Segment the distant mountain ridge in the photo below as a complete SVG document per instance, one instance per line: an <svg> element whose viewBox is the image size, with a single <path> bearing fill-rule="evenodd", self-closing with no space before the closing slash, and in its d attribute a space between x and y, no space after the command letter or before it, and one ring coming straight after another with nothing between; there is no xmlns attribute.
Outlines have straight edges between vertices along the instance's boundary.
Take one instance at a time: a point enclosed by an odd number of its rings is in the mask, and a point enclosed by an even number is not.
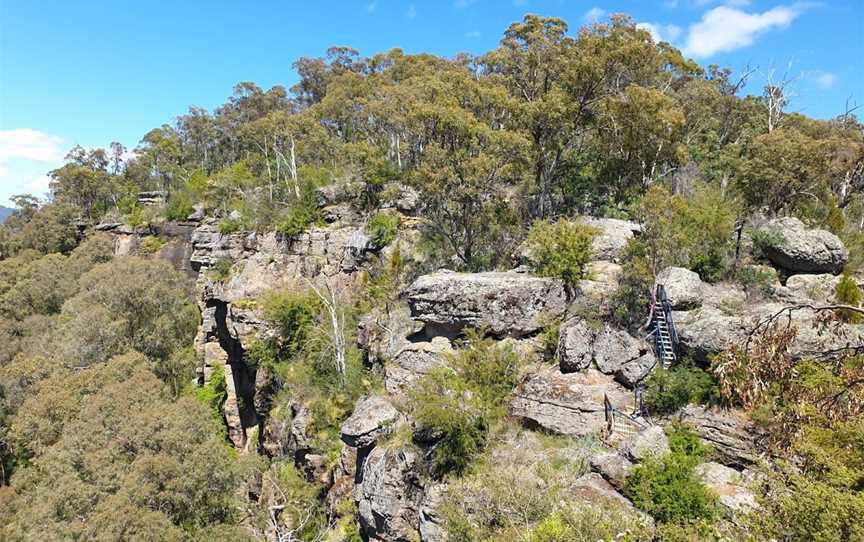
<svg viewBox="0 0 864 542"><path fill-rule="evenodd" d="M14 211L14 209L3 206L0 206L0 223L4 222L7 217L11 215Z"/></svg>

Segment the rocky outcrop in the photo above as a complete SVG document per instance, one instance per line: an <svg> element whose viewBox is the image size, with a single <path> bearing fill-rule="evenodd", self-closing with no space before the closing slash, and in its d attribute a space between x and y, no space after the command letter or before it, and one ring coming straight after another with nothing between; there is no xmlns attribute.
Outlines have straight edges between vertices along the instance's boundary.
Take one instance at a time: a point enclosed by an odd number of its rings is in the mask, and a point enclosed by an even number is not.
<svg viewBox="0 0 864 542"><path fill-rule="evenodd" d="M563 374L555 368L544 367L528 373L514 391L509 410L513 416L522 420L530 426L538 426L557 433L579 437L598 432L606 427L604 408L604 395L608 395L611 402L622 410L627 411L633 408L632 394L614 381L612 377L593 369L577 373Z"/></svg>
<svg viewBox="0 0 864 542"><path fill-rule="evenodd" d="M834 297L836 288L841 278L831 274L800 274L788 277L785 286L788 291L793 295L804 300L811 300L821 302L830 302Z"/></svg>
<svg viewBox="0 0 864 542"><path fill-rule="evenodd" d="M678 416L680 421L691 428L712 447L721 462L727 465L742 467L759 462L762 452L758 445L761 435L753 423L743 412L732 410L710 408L694 405L689 405L681 410Z"/></svg>
<svg viewBox="0 0 864 542"><path fill-rule="evenodd" d="M599 260L617 261L620 257L624 248L628 242L641 232L641 226L632 222L617 219L605 218L584 217L580 219L586 224L597 229L598 233L592 243L594 257Z"/></svg>
<svg viewBox="0 0 864 542"><path fill-rule="evenodd" d="M402 393L420 378L436 368L446 365L447 356L453 353L452 345L446 337L433 337L429 342L408 342L402 349L397 352L392 360L385 363L385 386L388 392L394 394Z"/></svg>
<svg viewBox="0 0 864 542"><path fill-rule="evenodd" d="M743 344L749 331L752 327L752 323L739 316L732 316L715 307L703 307L694 311L680 312L673 312L673 318L683 351L693 356L697 360L707 364L711 355L724 351L732 344Z"/></svg>
<svg viewBox="0 0 864 542"><path fill-rule="evenodd" d="M748 470L743 473L715 462L706 462L695 467L696 474L706 486L718 499L718 503L728 518L734 520L741 515L754 510L759 506L754 493L750 488L754 481Z"/></svg>
<svg viewBox="0 0 864 542"><path fill-rule="evenodd" d="M616 374L648 352L649 348L648 344L632 337L627 332L613 328L607 324L599 330L581 318L573 318L562 325L559 334L558 352L560 369L565 373L585 370L593 365L605 374ZM632 376L637 369L629 366L626 370L627 374ZM626 384L630 380L626 378L621 381Z"/></svg>
<svg viewBox="0 0 864 542"><path fill-rule="evenodd" d="M358 401L351 416L341 425L341 439L349 446L357 448L365 448L373 445L382 437L390 433L401 417L400 413L386 398L378 396L371 396Z"/></svg>
<svg viewBox="0 0 864 542"><path fill-rule="evenodd" d="M637 462L643 461L650 458L657 458L670 452L668 440L662 428L656 425L652 425L632 435L623 441L620 447L623 454L632 461Z"/></svg>
<svg viewBox="0 0 864 542"><path fill-rule="evenodd" d="M596 332L585 320L578 318L569 321L560 327L558 344L559 362L561 371L567 373L585 370L590 367L593 357L593 342Z"/></svg>
<svg viewBox="0 0 864 542"><path fill-rule="evenodd" d="M633 463L618 453L611 452L597 455L591 459L590 465L592 470L598 473L617 490L621 491L624 487L628 476L633 467Z"/></svg>
<svg viewBox="0 0 864 542"><path fill-rule="evenodd" d="M813 273L839 273L848 259L848 252L840 239L832 233L822 229L809 229L797 218L788 217L771 220L757 230L767 238L762 249L766 256L777 266L792 272Z"/></svg>
<svg viewBox="0 0 864 542"><path fill-rule="evenodd" d="M418 469L420 459L415 451L405 448L375 447L365 460L362 471L362 482L357 489L358 514L361 531L369 540L389 542L411 542L416 540L419 527L419 512L424 493Z"/></svg>
<svg viewBox="0 0 864 542"><path fill-rule="evenodd" d="M657 364L657 358L653 352L647 352L637 358L624 363L615 373L615 379L622 384L629 388L633 388L640 382L646 378Z"/></svg>
<svg viewBox="0 0 864 542"><path fill-rule="evenodd" d="M597 334L593 344L593 356L596 367L605 374L615 374L626 364L638 358L648 351L648 345L643 341L636 339L625 331L612 328L607 324L602 331Z"/></svg>
<svg viewBox="0 0 864 542"><path fill-rule="evenodd" d="M537 332L550 322L561 317L564 313L566 299L562 281L535 277L517 273L490 272L473 274L442 271L418 278L404 293L411 309L412 317L426 325L427 336L454 335L465 327L482 328L498 337L523 337Z"/></svg>
<svg viewBox="0 0 864 542"><path fill-rule="evenodd" d="M703 283L698 274L685 268L675 267L667 267L657 274L656 283L664 286L669 301L673 309L678 310L688 310L701 306L703 297Z"/></svg>

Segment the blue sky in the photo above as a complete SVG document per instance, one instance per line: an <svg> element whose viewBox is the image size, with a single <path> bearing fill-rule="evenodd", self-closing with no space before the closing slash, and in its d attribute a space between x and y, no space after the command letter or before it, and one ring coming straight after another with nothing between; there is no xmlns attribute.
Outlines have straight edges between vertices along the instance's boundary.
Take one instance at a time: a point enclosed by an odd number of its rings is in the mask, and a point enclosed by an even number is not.
<svg viewBox="0 0 864 542"><path fill-rule="evenodd" d="M104 146L116 139L132 149L148 129L170 121L193 105L211 109L225 101L235 83L250 79L266 89L275 84L292 85L297 79L291 65L299 56L320 56L330 45L350 45L365 55L393 48L451 56L461 51L481 53L496 46L505 28L528 12L564 18L574 33L581 25L617 12L628 13L662 39L671 42L705 65L714 63L742 71L747 65L779 76L788 71L795 79L791 109L824 119L843 112L847 99L864 106L864 7L861 0L809 2L746 0L488 0L234 1L74 1L0 0L0 205L11 195L28 191L42 196L47 190L47 172L61 164L64 153L73 145ZM764 80L754 76L750 90L757 93Z"/></svg>

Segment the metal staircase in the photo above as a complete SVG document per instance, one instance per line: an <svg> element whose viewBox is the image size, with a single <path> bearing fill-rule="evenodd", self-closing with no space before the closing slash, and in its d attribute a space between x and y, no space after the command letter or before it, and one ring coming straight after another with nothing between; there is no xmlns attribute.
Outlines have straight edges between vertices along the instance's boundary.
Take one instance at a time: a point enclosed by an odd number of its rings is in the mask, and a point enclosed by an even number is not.
<svg viewBox="0 0 864 542"><path fill-rule="evenodd" d="M657 285L654 297L652 310L651 333L654 337L655 353L659 361L665 369L669 369L677 360L677 352L679 339L673 323L671 306L666 295L665 288L661 285Z"/></svg>

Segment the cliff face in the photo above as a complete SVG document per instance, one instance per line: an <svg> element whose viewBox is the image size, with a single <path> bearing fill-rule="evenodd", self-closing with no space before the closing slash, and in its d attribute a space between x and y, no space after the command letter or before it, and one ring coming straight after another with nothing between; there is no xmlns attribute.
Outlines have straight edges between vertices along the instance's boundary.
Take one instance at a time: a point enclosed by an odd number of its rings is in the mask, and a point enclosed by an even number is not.
<svg viewBox="0 0 864 542"><path fill-rule="evenodd" d="M112 226L117 255L141 252L144 237L156 234L168 241L154 253L194 276L201 321L194 345L199 358L198 384L207 384L217 367L225 370L227 398L222 409L230 440L239 451L261 453L279 461L293 461L308 478L326 486L325 503L332 519L344 514L339 502L354 501L360 530L368 540L444 540L440 508L452 489L429 467L437 436L424 434L404 407L406 394L417 381L437 368L447 367L460 346L455 340L470 329L479 329L516 352L524 368L506 406L513 423L531 431L521 436L512 432L495 444L492 454L543 457L534 430L577 438L604 437L583 461L594 471L568 480L567 499L611 506L650 530L654 523L620 493L632 466L667 453L670 447L657 419L619 420L610 432L608 405L625 414L634 411L634 390L656 364L651 344L611 324L586 319L583 309L608 304L622 270L617 261L626 242L640 231L637 224L616 220L590 220L599 230L590 275L568 296L560 280L535 277L525 272L527 260L515 271L471 274L441 271L417 277L392 304L376 308L361 318L356 338L370 368L384 375L384 389L377 395L362 398L341 428L342 449L336 462L329 461L311 442L309 406L294 400L278 407L290 414L277 424L272 421L273 397L279 386L269 368L250 365L245 354L255 340L274 335L254 299L272 289L303 290L313 286L343 293L349 301L362 285L374 247L365 231L363 214L338 199L338 189L322 190L322 213L328 222L290 239L275 233L220 233L214 219L200 219L141 232ZM746 339L754 321L787 308L829 299L837 279L832 275L794 275L770 285L771 297L754 303L739 284L704 284L695 273L671 267L657 275L669 293L684 350L700 361ZM721 503L730 521L757 505L749 484L755 475L749 468L771 456L762 446L760 432L740 413L690 405L674 415L719 451L715 460L696 469L710 490L721 496ZM794 355L864 343L864 328L840 323L838 333L820 334L815 313L802 310L790 314L800 332L791 348ZM823 232L803 232L797 224L776 264L793 270L792 258L837 262L846 252ZM398 240L403 252L410 252L418 233L413 215L415 201L405 194L391 209L403 215ZM543 331L552 322L561 322L555 364L542 363ZM808 249L827 237L830 254ZM415 432L410 442L392 437L406 430Z"/></svg>

